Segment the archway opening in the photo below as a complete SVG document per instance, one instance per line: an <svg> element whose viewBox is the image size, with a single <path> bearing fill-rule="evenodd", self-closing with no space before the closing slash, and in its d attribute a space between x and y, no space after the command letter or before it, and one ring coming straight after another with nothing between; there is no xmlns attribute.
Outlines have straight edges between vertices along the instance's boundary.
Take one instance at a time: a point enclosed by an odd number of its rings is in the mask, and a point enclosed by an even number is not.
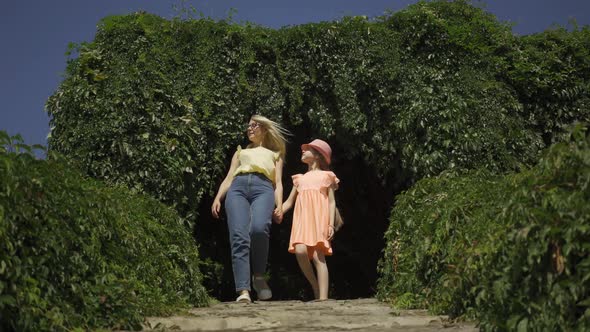
<svg viewBox="0 0 590 332"><path fill-rule="evenodd" d="M332 144L334 160L332 168L342 182L336 194L337 205L344 219L344 227L336 233L333 243L334 254L326 259L330 275L330 298L339 299L370 297L375 294L378 273L377 268L384 246L384 233L387 229L389 216L395 195L408 186L401 169L386 179L359 156L349 159L338 157L345 155L346 147ZM235 297L228 234L226 220L215 220L211 217L210 208L213 197L204 197L199 210L199 220L194 234L201 247L201 255L207 262L203 268L206 276L205 285L212 296L222 301L232 301ZM271 230L270 249L268 266L269 284L273 291L273 300L311 300L313 296L311 288L298 267L295 256L287 252L293 215L291 211L286 214L282 224L273 224ZM289 142L283 180L285 200L292 188L291 175L306 172L306 165L300 161L301 152L300 146L312 139L306 129L298 128ZM234 151L230 151L227 157L228 164Z"/></svg>

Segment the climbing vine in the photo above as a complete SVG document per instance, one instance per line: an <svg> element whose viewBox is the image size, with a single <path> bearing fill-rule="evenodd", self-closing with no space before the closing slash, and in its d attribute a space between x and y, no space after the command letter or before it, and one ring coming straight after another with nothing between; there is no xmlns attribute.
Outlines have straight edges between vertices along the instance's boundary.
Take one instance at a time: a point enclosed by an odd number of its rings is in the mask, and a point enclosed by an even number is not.
<svg viewBox="0 0 590 332"><path fill-rule="evenodd" d="M106 17L100 22L95 40L76 46L62 83L46 104L52 127L49 150L58 151L77 161L86 174L114 185L124 185L135 192L146 193L175 208L183 217L196 222L195 233L205 255L219 261L219 248L227 247L219 237L210 236L217 228L209 222L207 204L225 174L230 157L237 145L245 143L243 125L253 113L266 115L295 133L289 144L285 183L300 167L296 157L300 144L317 137L328 140L334 149L334 169L344 176L339 198L344 202L343 215L351 221L338 240L358 244L347 253L381 251L384 222L396 195L424 178L473 169L485 169L493 177L508 172L525 170L537 162L542 150L567 138L566 127L575 121L589 121L590 30L586 27L569 30L555 29L529 36L515 36L508 25L468 1L419 2L403 10L376 18L346 17L340 20L275 29L208 19L165 19L146 13ZM375 265L368 264L360 269L367 274ZM220 264L212 262L211 271L217 271ZM364 258L359 265L374 258Z"/></svg>
<svg viewBox="0 0 590 332"><path fill-rule="evenodd" d="M201 260L186 219L179 217L176 211L152 198L121 187L113 188L82 174L63 158L52 153L51 160L39 160L34 157L35 147L24 145L20 136L10 137L4 131L0 131L0 317L0 331L70 331L74 329L114 328L119 329L140 329L145 316L166 314L190 306L203 306L208 304L209 298L202 284Z"/></svg>
<svg viewBox="0 0 590 332"><path fill-rule="evenodd" d="M590 325L589 310L590 283L587 278L589 266L589 249L585 244L590 234L589 204L590 194L590 138L587 134L587 126L577 125L566 141L551 146L537 165L523 172L504 175L495 175L486 170L476 170L461 174L451 172L423 180L399 196L391 215L389 228L386 234L387 244L380 266L379 296L401 307L427 307L436 312L476 318L483 330L586 330Z"/></svg>

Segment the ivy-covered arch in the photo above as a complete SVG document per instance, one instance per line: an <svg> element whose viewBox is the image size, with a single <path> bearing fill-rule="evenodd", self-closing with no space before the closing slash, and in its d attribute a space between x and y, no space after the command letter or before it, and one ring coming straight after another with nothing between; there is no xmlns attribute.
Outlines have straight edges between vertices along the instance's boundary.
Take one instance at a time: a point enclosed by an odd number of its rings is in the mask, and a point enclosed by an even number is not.
<svg viewBox="0 0 590 332"><path fill-rule="evenodd" d="M373 19L353 17L274 30L250 24L240 25L225 21L164 19L145 13L103 18L94 41L77 47L78 57L70 59L65 79L47 104L53 128L49 142L51 148L78 160L88 174L114 184L123 184L173 205L183 215L197 221L195 233L205 255L211 258L209 287L223 297L230 291L229 282L214 272L228 261L223 225L213 224L208 212L211 197L225 173L235 146L244 143L243 125L251 114L260 113L282 123L295 134L289 145L285 183L290 183L289 176L301 170L298 160L299 145L317 136L328 140L335 150L334 169L343 180L338 199L347 222L335 242L351 260L340 263L337 255L333 257L335 297L372 295L387 217L395 195L422 178L436 175L445 170L485 167L494 172L515 170L535 162L541 149L559 137L564 125L577 119L588 120L588 29L569 32L562 30L530 37L514 37L509 27L481 9L463 1L420 2L400 12ZM288 224L274 228L270 269L275 285L303 283L290 256L284 254ZM531 65L531 56L537 55L546 38L555 51L537 67ZM577 55L560 62L551 60L562 56L566 46ZM360 272L358 280L350 276L351 265ZM296 296L291 285L286 288L284 297ZM564 72L572 78L564 82L560 78Z"/></svg>

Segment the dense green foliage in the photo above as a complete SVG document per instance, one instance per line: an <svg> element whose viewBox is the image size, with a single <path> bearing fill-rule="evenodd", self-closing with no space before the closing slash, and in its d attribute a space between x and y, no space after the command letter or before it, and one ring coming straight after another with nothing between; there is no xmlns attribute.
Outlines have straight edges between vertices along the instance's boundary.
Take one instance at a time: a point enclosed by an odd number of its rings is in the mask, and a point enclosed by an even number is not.
<svg viewBox="0 0 590 332"><path fill-rule="evenodd" d="M112 188L86 177L55 155L48 161L35 159L32 150L17 137L11 138L4 132L0 132L0 318L0 331L69 331L75 328L117 327L130 329L139 328L145 315L163 314L190 305L207 305L208 297L201 283L200 262L196 244L184 220L172 209L152 198L132 193L126 188Z"/></svg>
<svg viewBox="0 0 590 332"><path fill-rule="evenodd" d="M408 191L400 195L391 216L384 258L379 266L383 277L379 283L379 296L402 306L427 306L436 311L460 315L467 314L479 319L484 330L517 330L554 331L588 330L590 325L590 140L585 127L579 126L572 134L571 140L553 145L536 166L523 172L501 176L491 174L487 171L472 171L465 174L446 173L434 178L423 179Z"/></svg>
<svg viewBox="0 0 590 332"><path fill-rule="evenodd" d="M472 257L477 257L482 250L496 250L496 233L506 231L505 225L496 220L497 214L505 205L504 195L515 189L508 175L506 181L502 181L504 177L491 174L486 170L468 172L468 174L444 173L437 177L424 179L407 191L397 196L396 204L392 212L389 228L385 235L387 245L380 266L382 276L379 282L379 296L384 299L395 299L396 304L405 307L428 307L437 312L449 312L457 314L464 308L462 301L465 295L461 292L465 289L462 285L466 269L479 267Z"/></svg>
<svg viewBox="0 0 590 332"><path fill-rule="evenodd" d="M503 75L510 86L514 89L523 105L522 114L532 128L542 135L546 146L559 141L561 136L568 135L566 127L576 120L587 122L590 117L589 81L590 77L590 28L586 27L572 31L561 28L546 31L538 34L521 37L518 41L517 48L508 55L509 66Z"/></svg>
<svg viewBox="0 0 590 332"><path fill-rule="evenodd" d="M80 159L90 175L143 190L164 201L178 205L181 212L192 213L205 193L209 194L226 169L226 157L243 139L243 124L251 113L265 114L293 130L305 127L307 136L322 136L341 149L340 161L360 156L386 178L400 161L409 182L447 169L484 166L497 170L509 170L536 160L544 132L556 133L559 128L575 119L588 119L588 89L590 32L586 29L570 32L558 30L531 37L516 37L493 16L462 1L419 3L405 10L370 21L361 17L273 30L261 27L206 20L169 21L147 14L107 17L101 22L95 41L78 47L79 56L69 62L66 78L47 104L53 126L50 148Z"/></svg>
<svg viewBox="0 0 590 332"><path fill-rule="evenodd" d="M383 246L381 233L394 195L425 176L434 176L445 170L485 167L493 172L517 170L536 161L542 149L563 137L563 128L574 120L589 121L590 30L586 28L572 30L556 29L532 36L514 37L509 26L467 1L422 2L379 18L347 17L339 21L308 24L274 30L258 26L206 19L168 20L145 13L106 17L99 25L95 40L75 47L63 82L46 105L53 122L49 147L78 161L88 174L114 184L122 184L175 206L182 216L198 222L199 234L220 234L199 239L207 256L221 262L226 235L209 221L208 204L225 171L236 145L244 143L244 125L252 113L260 113L280 122L294 133L287 156L297 155L300 144L316 137L327 139L334 149L334 170L343 178L340 194L343 215L349 222L338 238L369 279L347 289L356 289L374 281L376 257ZM298 158L290 156L284 173L287 193L290 185L288 176L300 171ZM285 249L284 240L275 247ZM353 222L366 219L368 224Z"/></svg>

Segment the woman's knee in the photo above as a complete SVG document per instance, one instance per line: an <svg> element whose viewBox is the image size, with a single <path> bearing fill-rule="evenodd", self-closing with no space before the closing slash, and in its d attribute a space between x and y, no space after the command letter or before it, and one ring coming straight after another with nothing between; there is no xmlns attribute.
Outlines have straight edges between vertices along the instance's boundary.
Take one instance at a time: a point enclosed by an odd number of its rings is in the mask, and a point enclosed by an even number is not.
<svg viewBox="0 0 590 332"><path fill-rule="evenodd" d="M250 233L252 237L269 237L270 231L270 216L267 221L266 218L262 218L253 220L251 226Z"/></svg>

